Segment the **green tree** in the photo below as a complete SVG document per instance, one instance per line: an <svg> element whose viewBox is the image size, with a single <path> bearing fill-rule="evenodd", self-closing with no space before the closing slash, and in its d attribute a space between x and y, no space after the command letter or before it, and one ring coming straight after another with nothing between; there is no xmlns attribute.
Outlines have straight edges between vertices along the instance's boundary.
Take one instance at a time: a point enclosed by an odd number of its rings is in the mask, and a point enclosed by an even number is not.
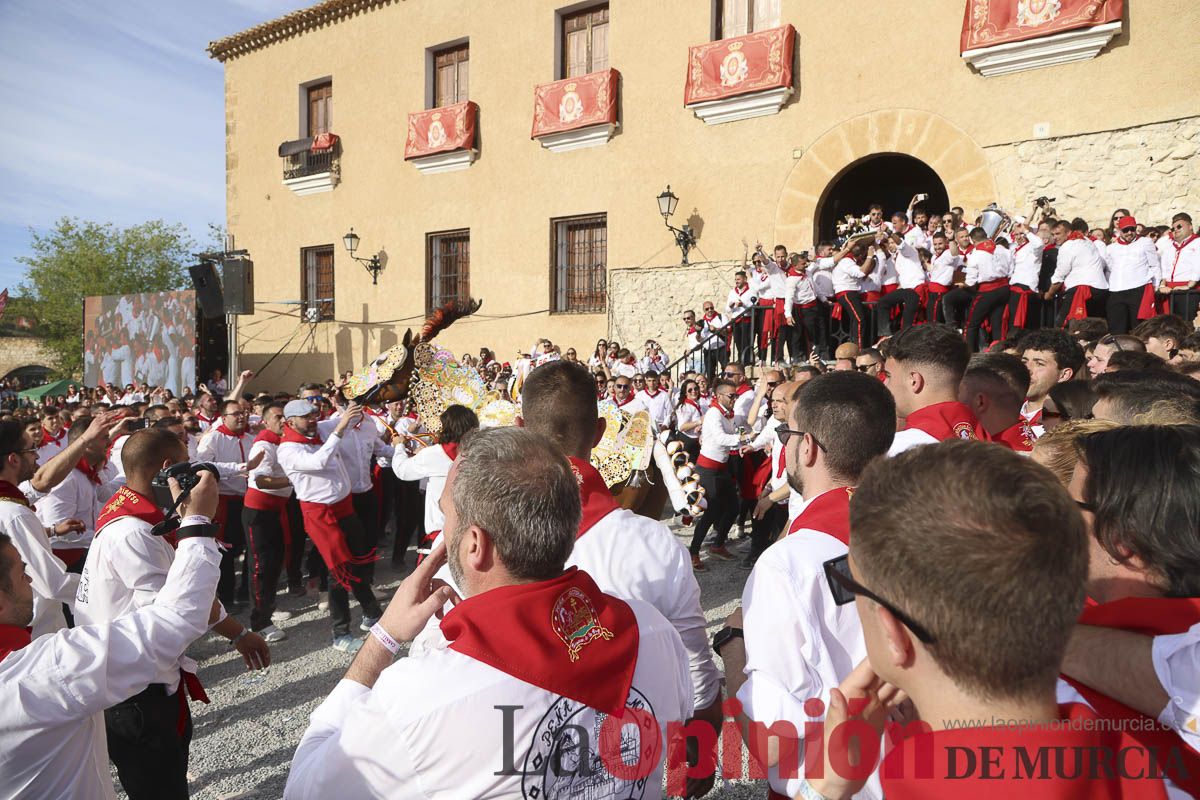
<svg viewBox="0 0 1200 800"><path fill-rule="evenodd" d="M63 374L76 374L82 370L82 301L85 296L128 294L183 289L188 285L186 266L195 244L183 225L154 220L122 229L110 224L63 217L46 234L31 231L30 255L15 259L27 266L26 278L20 287L21 294L34 302L37 318L47 336L47 345L58 357L57 369Z"/></svg>

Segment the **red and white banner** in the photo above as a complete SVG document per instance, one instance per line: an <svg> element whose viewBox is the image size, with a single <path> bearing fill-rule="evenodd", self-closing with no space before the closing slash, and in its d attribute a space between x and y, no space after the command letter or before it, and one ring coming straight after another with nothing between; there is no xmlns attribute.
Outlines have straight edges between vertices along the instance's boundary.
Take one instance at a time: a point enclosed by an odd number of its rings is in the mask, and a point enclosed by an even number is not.
<svg viewBox="0 0 1200 800"><path fill-rule="evenodd" d="M694 46L689 49L688 70L684 101L685 105L767 90L791 86L793 77L792 67L795 30L792 25L788 25Z"/></svg>
<svg viewBox="0 0 1200 800"><path fill-rule="evenodd" d="M531 138L603 124L615 124L617 120L617 97L619 74L616 68L539 85L535 89L534 114Z"/></svg>
<svg viewBox="0 0 1200 800"><path fill-rule="evenodd" d="M961 52L1006 43L1028 40L1066 31L1118 21L1122 19L1124 0L996 0L967 0L960 46Z"/></svg>
<svg viewBox="0 0 1200 800"><path fill-rule="evenodd" d="M405 160L419 158L434 154L474 147L478 105L471 100L462 103L408 114L408 129L405 151Z"/></svg>

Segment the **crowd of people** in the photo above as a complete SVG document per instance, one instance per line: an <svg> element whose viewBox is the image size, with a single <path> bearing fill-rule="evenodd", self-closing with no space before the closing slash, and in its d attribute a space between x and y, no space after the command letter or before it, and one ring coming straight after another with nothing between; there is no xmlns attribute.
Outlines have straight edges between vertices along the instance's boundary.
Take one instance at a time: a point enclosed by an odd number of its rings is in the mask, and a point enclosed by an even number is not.
<svg viewBox="0 0 1200 800"><path fill-rule="evenodd" d="M342 395L341 380L256 395L249 370L231 388L219 373L192 397L137 383L48 400L35 417L0 416L0 784L11 797L113 798L110 761L130 799L188 797L189 701L208 701L186 647L207 631L226 637L250 669L263 669L286 643L289 612L276 598L314 595L329 617L331 647L354 657L345 675L315 712L294 756L285 797L641 797L705 795L719 774L738 777L743 753L776 798L958 797L1014 789L1038 797L1186 797L1200 794L1200 357L1194 306L1197 253L1186 215L1176 215L1170 263L1122 209L1107 247L1046 214L1009 220L1012 250L953 213L933 219L915 203L857 240L817 256L755 250L752 278L740 272L725 304L688 312L681 361L648 340L640 356L605 340L585 359L544 339L506 365L486 348L461 360L521 407L516 426L484 429L472 408L448 406L431 434L404 400L363 406ZM701 511L685 547L664 521L621 508L590 458L611 416L606 405L645 414L670 448L688 453ZM735 560L747 573L739 607L709 642L697 573ZM388 603L376 593L374 567L386 545L399 566L416 545L415 565ZM1033 285L1053 249L1038 231L1044 223L1058 242L1049 288ZM203 461L190 489L162 470ZM167 489L182 503L177 515L164 512ZM834 291L817 290L830 258ZM934 277L950 261L964 279ZM893 267L898 289L883 293ZM864 286L876 274L879 299Z"/></svg>

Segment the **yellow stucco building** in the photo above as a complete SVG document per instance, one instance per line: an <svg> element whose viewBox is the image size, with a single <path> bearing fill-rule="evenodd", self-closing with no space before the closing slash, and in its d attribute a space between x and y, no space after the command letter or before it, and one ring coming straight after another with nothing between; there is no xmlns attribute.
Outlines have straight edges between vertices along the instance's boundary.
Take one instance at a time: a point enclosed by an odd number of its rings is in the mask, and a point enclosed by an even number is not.
<svg viewBox="0 0 1200 800"><path fill-rule="evenodd" d="M490 345L504 361L542 335L585 354L598 337L611 335L631 344L655 335L673 356L680 351L679 312L723 296L745 241L808 249L844 210L864 210L868 196L900 209L917 190L974 214L991 202L1022 213L1038 195L1056 196L1059 212L1105 224L1113 208L1127 205L1143 222L1165 222L1174 211L1200 212L1199 5L1188 0L1127 0L1107 23L961 53L965 0L934 0L897 6L870 0L624 0L566 5L550 0L491 3L420 0L331 0L212 43L208 51L226 67L227 229L255 261L257 313L238 319L239 364L255 369L282 348L261 379L264 387L284 388L358 367L419 322L429 305L463 291L484 300L482 315L453 327L442 342L459 352ZM689 223L698 239L686 268L655 201L668 184L681 201L671 224ZM380 253L378 284L342 243L351 227L359 238L357 257ZM685 85L704 80L725 96L697 102L685 105ZM1022 12L1055 13L1060 0L1022 0ZM768 56L788 70L751 88Z"/></svg>

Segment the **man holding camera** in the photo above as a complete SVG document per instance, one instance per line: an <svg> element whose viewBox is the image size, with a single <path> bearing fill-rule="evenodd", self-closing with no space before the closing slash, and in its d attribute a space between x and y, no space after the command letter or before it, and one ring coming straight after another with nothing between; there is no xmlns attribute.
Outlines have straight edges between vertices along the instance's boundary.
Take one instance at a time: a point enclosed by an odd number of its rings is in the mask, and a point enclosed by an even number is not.
<svg viewBox="0 0 1200 800"><path fill-rule="evenodd" d="M209 522L216 509L216 480L205 473L180 511L185 515L177 532L178 554L153 602L108 624L79 627L32 640L27 630L33 615L34 598L30 578L23 574L26 566L6 535L0 534L0 768L6 796L69 798L76 800L107 800L115 797L107 761L101 711L143 691L164 672L175 670L185 648L208 628L218 574L219 554ZM151 741L141 751L145 762L160 761L162 754ZM167 785L152 788L156 797L186 796L186 776L182 794L170 791ZM179 494L179 485L172 481L171 492Z"/></svg>
<svg viewBox="0 0 1200 800"><path fill-rule="evenodd" d="M164 587L177 553L171 537L155 535L152 528L164 520L164 513L154 499L152 482L161 469L188 461L186 446L167 429L151 428L135 432L127 439L122 454L126 470L126 484L106 503L96 526L97 532L85 562L76 599L76 614L80 621L91 626L118 623L152 604ZM105 711L109 754L130 800L188 797L187 766L192 729L187 697L208 702L195 673L195 663L183 655L158 670L148 687ZM250 669L266 668L271 661L267 642L227 615L220 603L209 600L211 629L229 639ZM209 519L216 513L216 498L205 514Z"/></svg>

